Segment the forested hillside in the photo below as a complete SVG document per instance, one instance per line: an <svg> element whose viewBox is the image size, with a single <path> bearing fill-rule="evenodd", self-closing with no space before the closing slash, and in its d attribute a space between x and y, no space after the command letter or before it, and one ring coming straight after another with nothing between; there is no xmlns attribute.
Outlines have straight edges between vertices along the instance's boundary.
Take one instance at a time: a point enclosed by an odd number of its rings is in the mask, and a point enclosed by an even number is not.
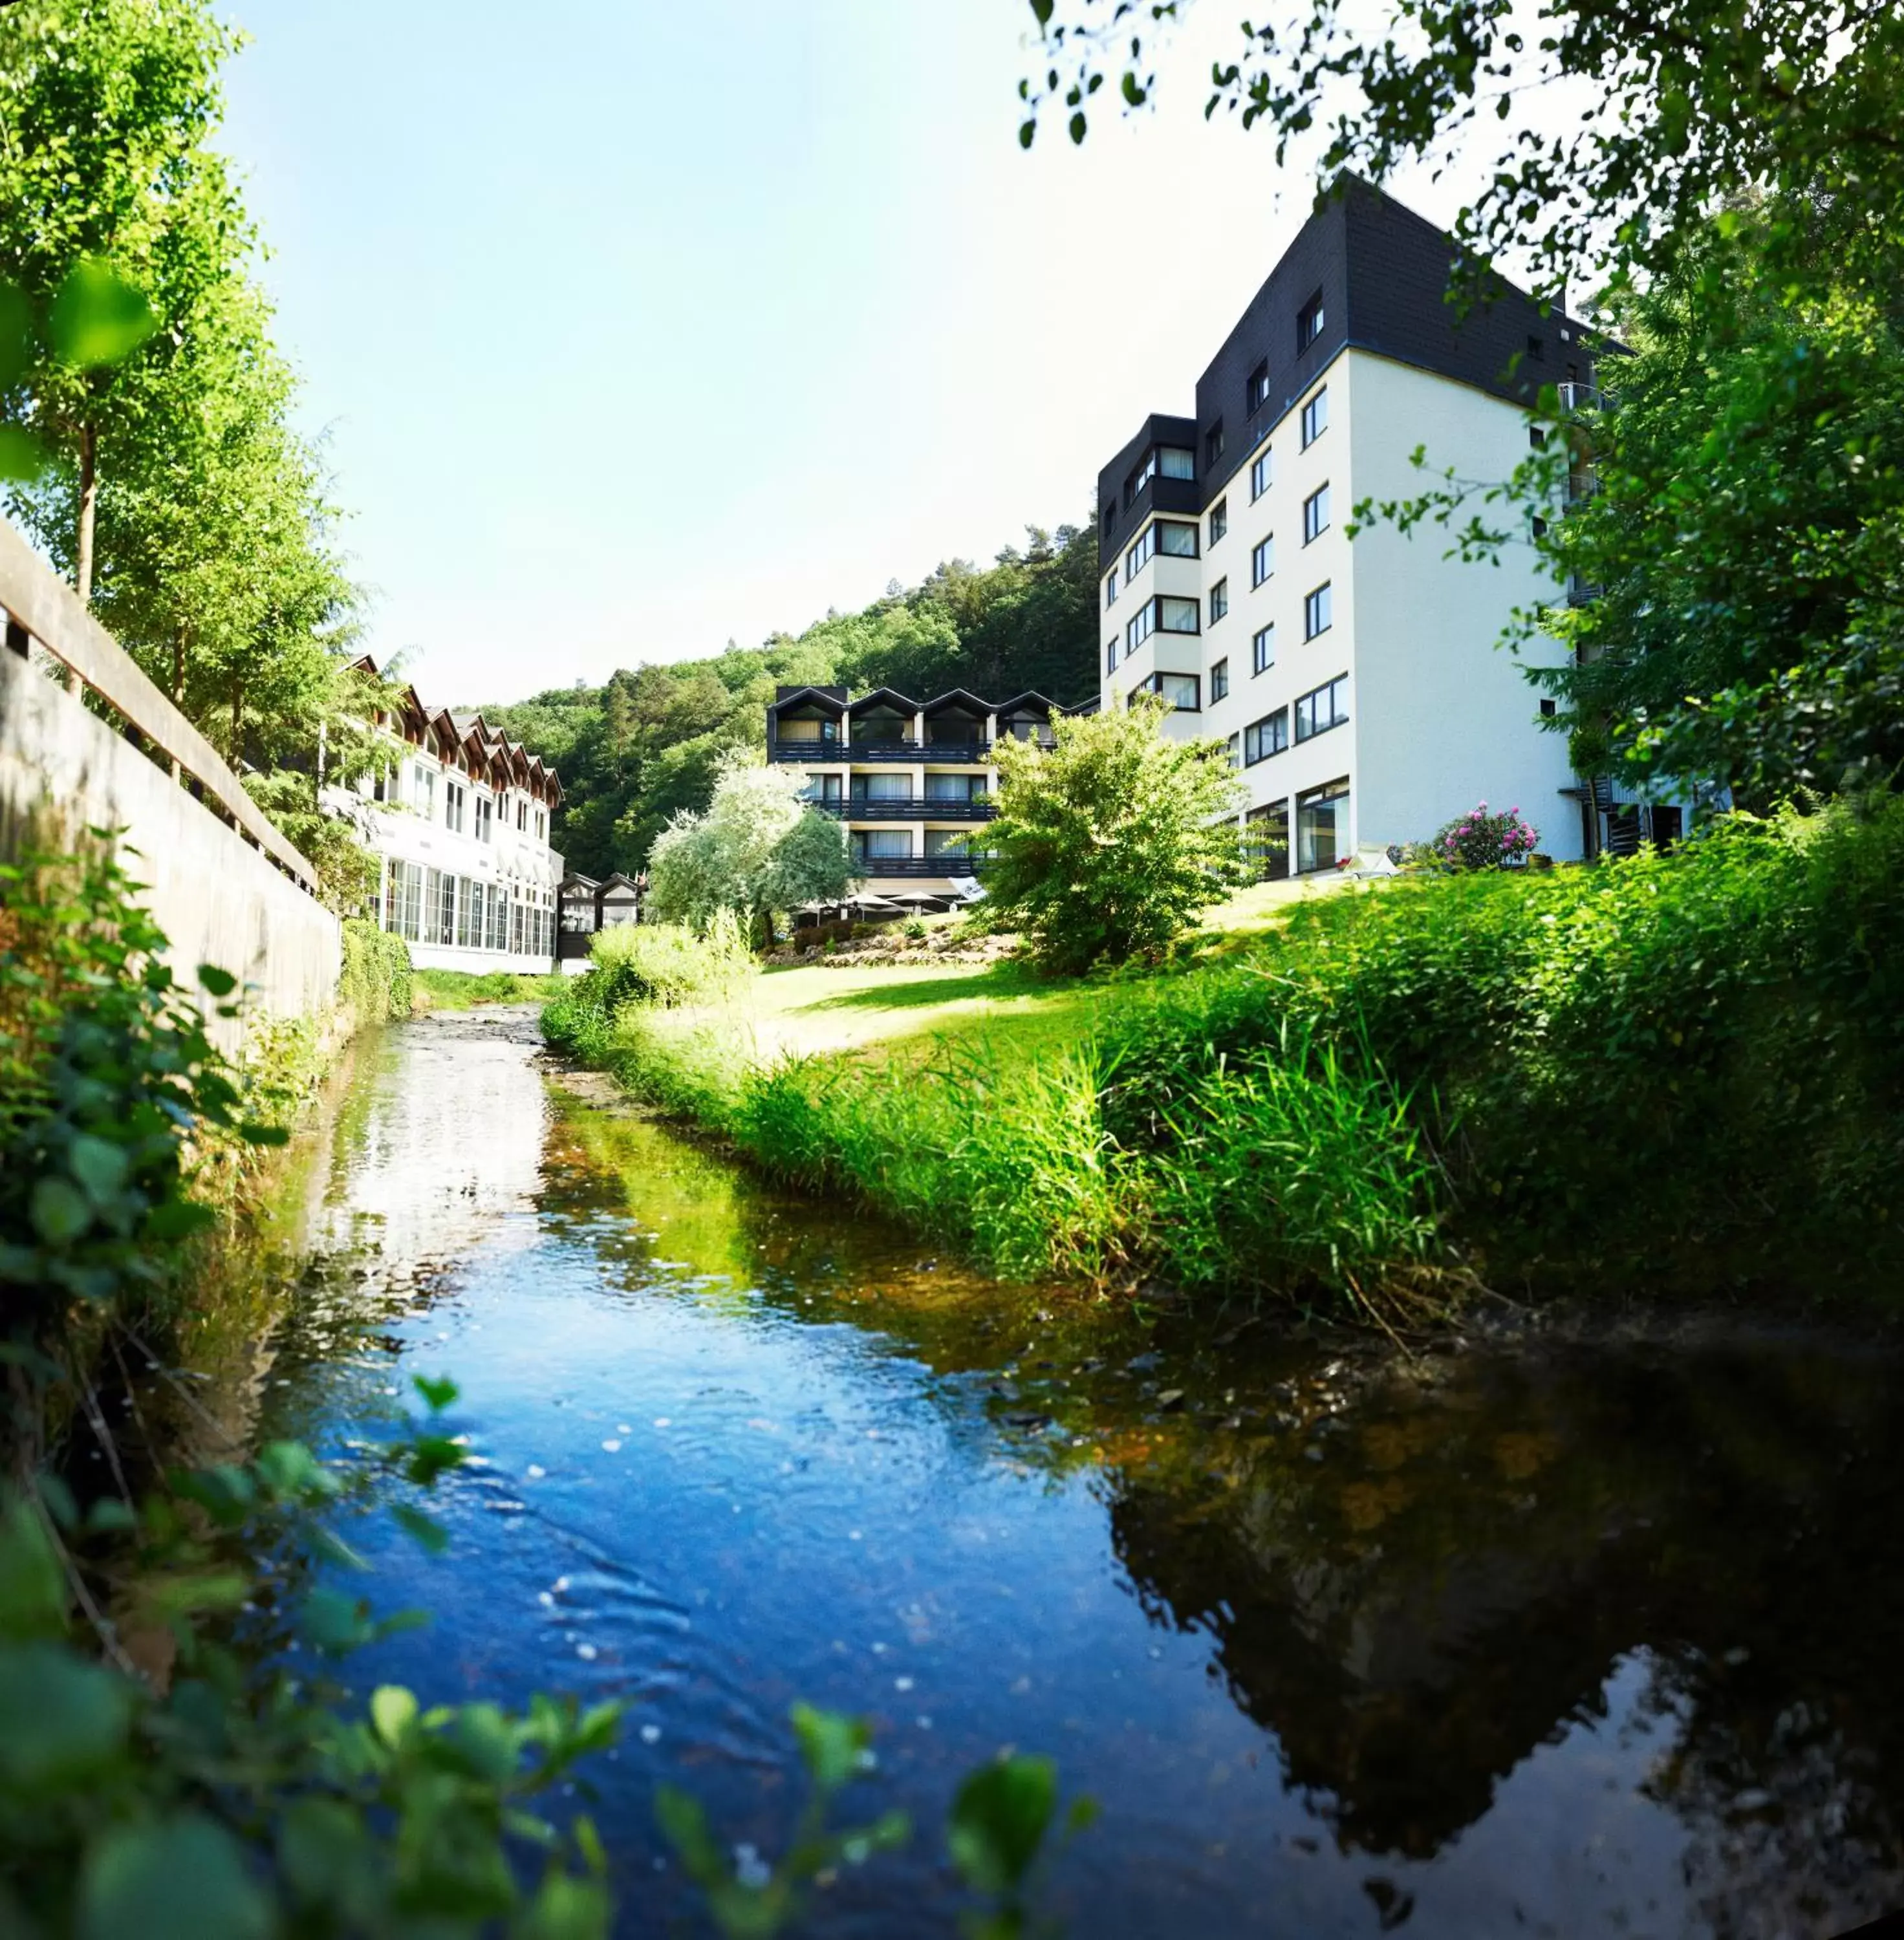
<svg viewBox="0 0 1904 1940"><path fill-rule="evenodd" d="M554 838L571 868L593 876L640 867L655 836L676 810L706 807L716 762L729 748L764 745L765 708L778 684L835 682L862 689L887 684L923 698L959 685L991 699L1036 689L1066 704L1087 700L1096 690L1097 541L1095 526L1028 529L1025 548L1008 548L986 569L954 560L908 591L897 587L859 613L828 615L797 636L776 633L758 649L734 646L714 658L618 670L603 687L551 690L523 703L481 710L557 767L566 796Z"/></svg>

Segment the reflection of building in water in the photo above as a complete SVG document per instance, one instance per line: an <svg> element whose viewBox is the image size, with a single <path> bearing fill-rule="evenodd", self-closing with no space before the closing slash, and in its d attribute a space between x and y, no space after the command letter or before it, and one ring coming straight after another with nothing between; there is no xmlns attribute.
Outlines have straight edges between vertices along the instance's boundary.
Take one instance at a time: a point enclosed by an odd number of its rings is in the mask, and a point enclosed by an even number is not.
<svg viewBox="0 0 1904 1940"><path fill-rule="evenodd" d="M1311 1790L1345 1847L1426 1859L1486 1814L1505 1776L1576 1722L1603 1716L1607 1682L1622 1664L1647 1664L1666 1752L1645 1789L1686 1828L1685 1878L1719 1933L1748 1935L1829 1928L1819 1910L1862 1917L1899 1885L1904 1840L1890 1803L1904 1795L1904 1572L1893 1544L1904 1490L1895 1419L1882 1413L1886 1370L1793 1353L1594 1356L1469 1371L1450 1392L1376 1399L1338 1415L1328 1432L1246 1443L1192 1477L1121 1477L1112 1499L1114 1539L1143 1596L1164 1620L1207 1630L1238 1704L1278 1737L1292 1784Z"/></svg>
<svg viewBox="0 0 1904 1940"><path fill-rule="evenodd" d="M532 1212L539 1180L547 1107L541 1078L533 1063L534 1029L529 1024L520 1039L496 1034L493 1022L472 1023L447 1018L431 1020L389 1034L362 1125L346 1127L340 1141L338 1180L326 1207L327 1240L334 1246L374 1243L390 1265L435 1261L502 1239L510 1216Z"/></svg>

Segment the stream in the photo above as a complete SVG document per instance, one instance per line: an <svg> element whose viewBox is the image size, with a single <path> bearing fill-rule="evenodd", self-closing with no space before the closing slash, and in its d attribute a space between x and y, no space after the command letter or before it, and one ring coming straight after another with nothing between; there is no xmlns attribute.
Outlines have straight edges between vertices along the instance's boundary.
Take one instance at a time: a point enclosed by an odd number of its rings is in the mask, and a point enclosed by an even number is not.
<svg viewBox="0 0 1904 1940"><path fill-rule="evenodd" d="M350 1530L374 1572L344 1580L383 1610L426 1606L433 1620L351 1659L353 1679L518 1705L539 1688L630 1701L621 1747L591 1772L626 1934L709 1931L653 1819L658 1782L692 1789L727 1841L780 1851L803 1792L786 1713L796 1698L869 1717L879 1765L844 1801L857 1822L897 1804L914 1817L914 1841L818 1892L804 1932L829 1937L953 1935L959 1905L941 1829L960 1775L1004 1746L1048 1753L1103 1816L1051 1865L1041 1905L1072 1935L1726 1936L1814 1940L1904 1902L1904 1425L1895 1356L1867 1342L1714 1317L1601 1338L1450 1342L1412 1363L1377 1345L1294 1338L1273 1316L1097 1304L1069 1290L997 1286L856 1212L774 1190L547 1060L527 1010L439 1014L371 1039L319 1133L304 1270L255 1377L261 1434L301 1436L331 1457L383 1434L416 1374L453 1374L474 1461L437 1491L450 1548L428 1557L380 1519Z"/></svg>

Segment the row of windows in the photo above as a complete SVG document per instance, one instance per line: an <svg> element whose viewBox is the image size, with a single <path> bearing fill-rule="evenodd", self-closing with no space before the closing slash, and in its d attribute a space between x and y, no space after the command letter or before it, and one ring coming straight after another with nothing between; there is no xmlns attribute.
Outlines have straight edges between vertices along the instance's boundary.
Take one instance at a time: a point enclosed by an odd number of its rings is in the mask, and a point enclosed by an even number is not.
<svg viewBox="0 0 1904 1940"><path fill-rule="evenodd" d="M1300 743L1347 721L1347 676L1345 673L1298 698L1292 708L1280 708L1247 726L1240 734L1241 764L1250 767L1286 750L1292 744L1290 727L1292 711L1294 717L1294 743ZM1231 751L1234 765L1238 737L1231 737Z"/></svg>
<svg viewBox="0 0 1904 1940"><path fill-rule="evenodd" d="M1197 557L1197 527L1193 524L1158 520L1152 522L1126 553L1124 578L1127 584L1157 551L1185 557ZM1328 387L1325 384L1304 403L1301 413L1301 443L1305 450L1328 426ZM1250 465L1250 496L1253 504L1268 490L1273 479L1272 448L1265 445ZM1305 544L1329 525L1327 485L1304 504ZM1213 548L1227 534L1227 497L1217 502L1209 513L1209 543ZM1152 451L1133 487L1127 483L1126 508L1155 473L1158 452ZM1115 566L1106 581L1106 606L1113 604L1117 596L1118 575ZM1311 509L1319 496L1322 502L1320 521L1312 526ZM1195 471L1165 470L1164 476L1192 477ZM1178 451L1176 459L1188 459L1192 454ZM1216 429L1220 456L1221 421ZM1171 448L1163 448L1163 456L1173 456ZM1265 572L1253 583L1260 584Z"/></svg>
<svg viewBox="0 0 1904 1940"><path fill-rule="evenodd" d="M1334 867L1349 854L1350 785L1345 776L1295 796L1296 871L1301 874ZM1243 824L1244 850L1256 872L1262 880L1281 880L1290 874L1290 802L1287 798L1249 811Z"/></svg>
<svg viewBox="0 0 1904 1940"><path fill-rule="evenodd" d="M1123 655L1126 659L1154 630L1191 634L1198 633L1198 605L1195 600L1159 596L1146 602L1127 624ZM1332 582L1326 581L1304 596L1304 639L1311 641L1332 627ZM1256 630L1252 639L1252 674L1259 676L1274 663L1275 627L1272 622ZM1228 614L1228 603L1226 578L1211 589L1210 621L1213 627ZM1106 673L1114 673L1119 660L1118 642L1115 634L1106 642ZM1228 691L1228 658L1216 663L1223 672L1223 692L1212 691L1213 704Z"/></svg>
<svg viewBox="0 0 1904 1940"><path fill-rule="evenodd" d="M511 891L507 885L490 884L392 858L387 864L381 920L383 929L414 943L539 956L553 955L555 915L551 895L546 889Z"/></svg>
<svg viewBox="0 0 1904 1940"><path fill-rule="evenodd" d="M452 833L472 832L478 840L491 842L499 805L506 827L509 804L506 795L493 798L486 792L472 792L463 782L444 775L442 825ZM406 767L401 763L377 778L373 785L373 798L395 804L407 802L424 821L435 822L437 770L419 761ZM516 828L526 833L532 828L537 840L547 840L548 810L519 793L514 801Z"/></svg>
<svg viewBox="0 0 1904 1940"><path fill-rule="evenodd" d="M802 799L831 806L864 801L910 801L915 798L915 784L911 776L902 773L853 776L850 790L842 790L842 778L837 775L816 776L810 779L801 792ZM987 776L932 773L926 775L923 801L955 802L983 801L988 798Z"/></svg>
<svg viewBox="0 0 1904 1940"><path fill-rule="evenodd" d="M1127 511L1157 476L1193 481L1196 474L1196 456L1194 450L1169 447L1155 447L1148 452L1139 468L1126 479L1124 490L1124 504Z"/></svg>
<svg viewBox="0 0 1904 1940"><path fill-rule="evenodd" d="M913 831L907 829L853 831L850 837L855 861L911 860L914 853ZM923 832L923 855L927 858L944 856L951 865L969 865L972 859L984 859L990 852L971 845L980 839L962 831L928 829Z"/></svg>

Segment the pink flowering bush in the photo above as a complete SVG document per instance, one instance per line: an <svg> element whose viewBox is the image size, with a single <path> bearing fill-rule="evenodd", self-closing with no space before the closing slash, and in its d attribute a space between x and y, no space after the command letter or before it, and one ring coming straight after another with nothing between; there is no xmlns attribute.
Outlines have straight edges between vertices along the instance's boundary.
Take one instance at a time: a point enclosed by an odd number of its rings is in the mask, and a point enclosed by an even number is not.
<svg viewBox="0 0 1904 1940"><path fill-rule="evenodd" d="M1445 867L1484 869L1524 864L1538 845L1538 831L1522 817L1518 807L1491 814L1484 800L1475 809L1445 825L1427 846L1432 858Z"/></svg>

